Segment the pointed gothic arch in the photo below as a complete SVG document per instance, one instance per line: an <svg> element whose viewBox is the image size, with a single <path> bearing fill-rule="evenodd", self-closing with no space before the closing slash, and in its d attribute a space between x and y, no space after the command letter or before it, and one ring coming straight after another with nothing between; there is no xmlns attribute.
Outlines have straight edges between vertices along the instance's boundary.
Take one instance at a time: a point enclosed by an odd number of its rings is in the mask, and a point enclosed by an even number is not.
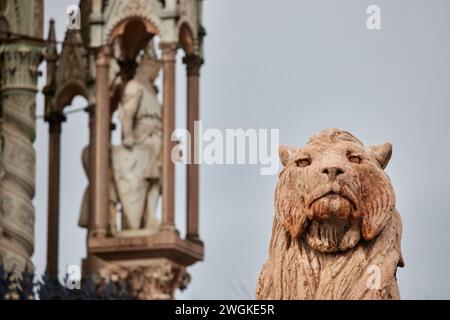
<svg viewBox="0 0 450 320"><path fill-rule="evenodd" d="M118 42L120 47L122 59L134 59L140 51L146 47L153 36L158 35L159 32L155 25L148 19L141 17L133 17L129 18L126 18L118 23L111 32L107 41L108 45L111 45L116 39Z"/></svg>
<svg viewBox="0 0 450 320"><path fill-rule="evenodd" d="M62 113L64 108L69 105L75 96L80 95L87 99L90 94L86 85L88 68L86 49L81 45L83 44L80 32L77 30L67 30L62 50L53 69L53 74L49 75L53 82L47 85L52 88L51 93L51 103L46 104L46 116L56 113L58 114Z"/></svg>

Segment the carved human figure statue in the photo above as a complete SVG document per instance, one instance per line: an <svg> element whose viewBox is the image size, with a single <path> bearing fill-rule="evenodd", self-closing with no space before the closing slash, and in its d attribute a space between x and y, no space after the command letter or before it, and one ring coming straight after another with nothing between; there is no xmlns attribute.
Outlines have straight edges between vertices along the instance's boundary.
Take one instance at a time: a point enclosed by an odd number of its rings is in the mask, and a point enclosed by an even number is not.
<svg viewBox="0 0 450 320"><path fill-rule="evenodd" d="M111 167L110 166L109 175L108 187L109 203L109 208L108 231L111 234L115 234L117 230L116 224L117 208L118 201L116 187L114 182L113 175ZM83 228L88 228L89 220L89 193L90 183L85 189L82 200L78 225ZM89 178L90 165L89 160L89 145L82 150L82 162L83 168L87 177Z"/></svg>
<svg viewBox="0 0 450 320"><path fill-rule="evenodd" d="M400 217L395 207L395 196L391 182L384 170L392 154L392 147L389 143L366 148L353 134L337 129L328 129L312 137L307 145L301 148L291 148L280 146L280 157L283 167L275 193L275 212L268 259L263 267L258 280L256 295L258 299L400 299L396 276L397 268L404 265L400 245L402 227Z"/></svg>
<svg viewBox="0 0 450 320"><path fill-rule="evenodd" d="M156 217L156 210L160 189L161 146L162 140L161 106L157 99L157 92L153 83L159 73L160 63L154 58L146 55L141 60L132 79L127 82L124 86L119 107L119 115L121 126L122 145L112 147L112 162L114 177L122 207L122 230L152 229L157 227L159 223Z"/></svg>

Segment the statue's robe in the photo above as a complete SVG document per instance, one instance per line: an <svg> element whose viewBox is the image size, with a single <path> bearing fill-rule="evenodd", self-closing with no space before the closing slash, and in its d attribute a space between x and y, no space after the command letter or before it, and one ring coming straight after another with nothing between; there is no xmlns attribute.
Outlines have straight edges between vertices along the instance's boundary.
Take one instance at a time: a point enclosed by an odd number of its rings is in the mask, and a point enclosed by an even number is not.
<svg viewBox="0 0 450 320"><path fill-rule="evenodd" d="M150 83L146 85L135 79L129 81L125 87L123 95L122 102L119 107L119 115L122 126L122 131L124 131L124 124L132 115L132 134L134 137L134 143L131 148L122 145L113 147L112 156L112 162L114 175L120 200L121 200L123 213L123 222L125 229L140 229L142 225L142 220L143 214L146 210L149 179L158 179L160 175L161 159L160 160L161 140L162 136L161 129L161 107L156 96L156 91Z"/></svg>

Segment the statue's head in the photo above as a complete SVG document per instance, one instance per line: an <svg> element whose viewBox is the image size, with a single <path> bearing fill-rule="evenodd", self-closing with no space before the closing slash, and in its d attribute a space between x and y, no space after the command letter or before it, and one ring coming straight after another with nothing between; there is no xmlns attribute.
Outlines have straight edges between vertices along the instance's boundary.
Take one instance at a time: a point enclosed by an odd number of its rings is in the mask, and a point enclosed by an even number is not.
<svg viewBox="0 0 450 320"><path fill-rule="evenodd" d="M144 56L140 59L139 63L138 70L139 75L144 79L149 82L152 83L156 80L159 74L161 67L161 63L158 59L146 56Z"/></svg>
<svg viewBox="0 0 450 320"><path fill-rule="evenodd" d="M135 76L138 65L135 60L136 59L118 59L117 62L120 69L119 74L124 82L126 82L130 80Z"/></svg>
<svg viewBox="0 0 450 320"><path fill-rule="evenodd" d="M366 148L358 139L348 132L337 129L328 129L312 137L306 146L299 148L280 147L279 152L281 161L284 166L276 189L275 202L277 219L280 221L291 240L303 237L309 246L321 252L332 252L341 251L354 247L361 239L370 240L379 234L393 213L395 204L394 192L389 178L384 171L392 152L392 146L388 143Z"/></svg>

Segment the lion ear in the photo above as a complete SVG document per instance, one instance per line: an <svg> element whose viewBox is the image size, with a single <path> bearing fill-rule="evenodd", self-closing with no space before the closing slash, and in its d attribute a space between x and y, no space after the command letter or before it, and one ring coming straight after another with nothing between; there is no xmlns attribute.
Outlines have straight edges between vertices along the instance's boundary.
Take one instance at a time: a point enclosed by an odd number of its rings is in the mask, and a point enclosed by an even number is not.
<svg viewBox="0 0 450 320"><path fill-rule="evenodd" d="M284 145L279 145L279 150L278 148L279 156L280 160L283 166L287 166L286 165L289 161L291 156L297 149L292 147L288 147Z"/></svg>
<svg viewBox="0 0 450 320"><path fill-rule="evenodd" d="M368 147L369 151L373 153L377 161L383 169L385 169L392 155L392 145L389 143L385 143L385 144Z"/></svg>
<svg viewBox="0 0 450 320"><path fill-rule="evenodd" d="M361 185L361 198L366 200L360 202L360 212L362 216L362 234L364 239L368 241L372 239L379 234L391 217L395 207L395 194L390 180L384 171L375 166L366 166L363 174L359 176ZM392 145L388 143L370 147L369 150L377 161L381 168L385 168L392 154Z"/></svg>

